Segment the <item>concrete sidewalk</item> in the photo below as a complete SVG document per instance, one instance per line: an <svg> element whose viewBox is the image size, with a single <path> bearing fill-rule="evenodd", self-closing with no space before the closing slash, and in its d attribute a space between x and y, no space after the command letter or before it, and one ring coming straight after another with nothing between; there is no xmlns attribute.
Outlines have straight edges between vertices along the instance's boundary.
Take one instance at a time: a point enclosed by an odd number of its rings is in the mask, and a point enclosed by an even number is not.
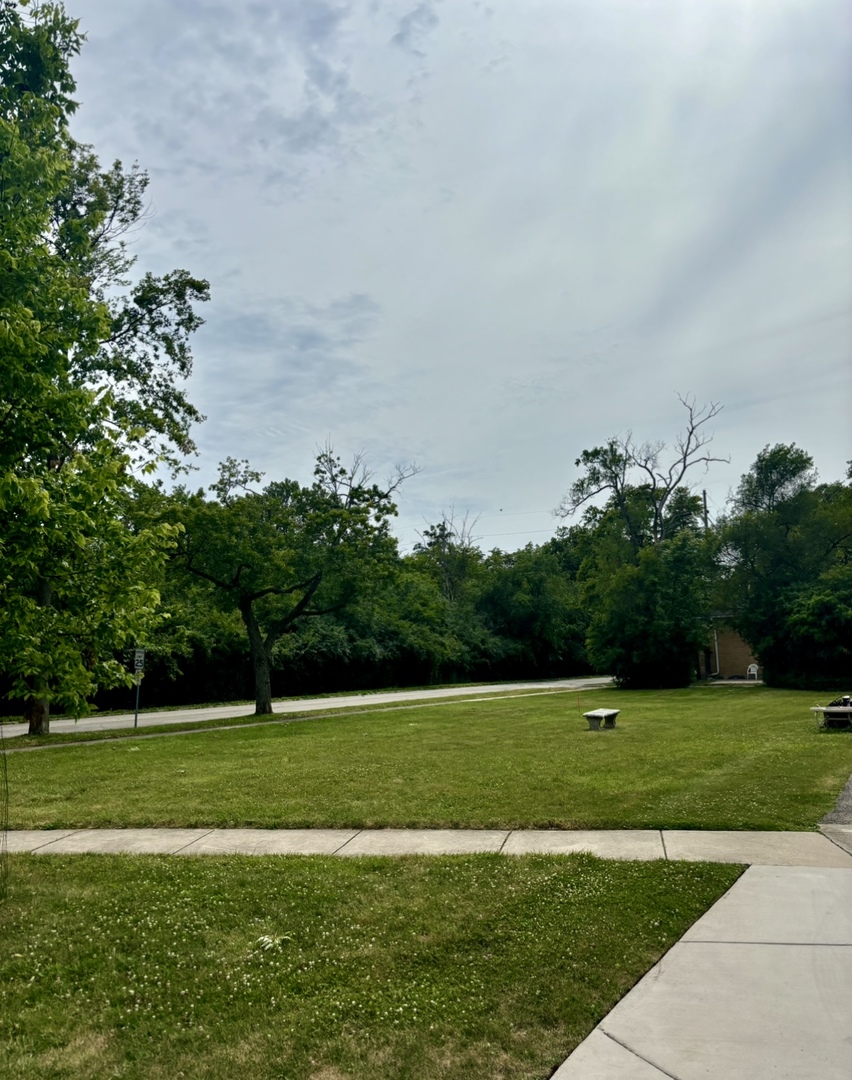
<svg viewBox="0 0 852 1080"><path fill-rule="evenodd" d="M497 852L505 855L589 851L606 858L715 861L751 864L742 877L628 993L556 1071L555 1080L851 1080L852 1061L852 826L845 824L823 825L823 834L621 830L578 832L550 830L158 829L11 831L5 835L8 851L42 854L105 853L150 853L188 855L253 854L358 856Z"/></svg>
<svg viewBox="0 0 852 1080"><path fill-rule="evenodd" d="M383 856L501 853L506 855L591 853L604 858L631 860L656 859L742 863L752 865L842 868L852 871L852 826L831 826L832 838L816 833L766 832L714 832L663 830L576 830L384 829L171 829L147 828L58 830L14 830L7 833L6 842L9 852L47 854L106 853L203 855L240 854Z"/></svg>
<svg viewBox="0 0 852 1080"><path fill-rule="evenodd" d="M835 868L751 866L724 897L707 912L639 983L624 997L553 1075L554 1080L848 1080L852 1075L852 870Z"/></svg>
<svg viewBox="0 0 852 1080"><path fill-rule="evenodd" d="M610 677L589 676L580 678L450 687L434 689L389 691L378 693L351 694L329 697L273 702L273 714L300 714L352 708L368 709L376 706L395 703L440 701L461 698L476 700L521 692L541 693L604 688L613 685ZM254 715L254 704L225 705L139 713L138 728L164 725L193 723ZM88 732L126 729L134 727L134 713L117 715L85 717L77 721L73 719L50 719L50 733ZM5 723L2 728L4 737L11 738L28 733L25 723Z"/></svg>

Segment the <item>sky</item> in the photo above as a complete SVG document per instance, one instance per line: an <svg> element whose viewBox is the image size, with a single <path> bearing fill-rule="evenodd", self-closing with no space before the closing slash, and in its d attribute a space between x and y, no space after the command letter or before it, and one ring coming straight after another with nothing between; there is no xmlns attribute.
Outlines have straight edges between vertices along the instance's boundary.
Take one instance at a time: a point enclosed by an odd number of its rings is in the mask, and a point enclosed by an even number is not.
<svg viewBox="0 0 852 1080"><path fill-rule="evenodd" d="M224 457L246 458L269 479L310 480L316 451L329 441L345 460L362 451L380 481L403 462L419 467L401 488L396 531L404 552L444 513L466 522L484 550L545 542L561 522L552 513L577 475L577 455L617 434L671 444L686 419L677 395L723 406L711 425L713 454L729 459L690 476L716 515L764 445L795 443L813 455L822 480L842 479L852 449L852 8L845 0L123 0L66 0L88 39L74 65L80 106L71 126L76 139L93 144L103 163L137 161L151 175L149 219L134 239L139 271L164 273L179 266L210 281L212 296L195 339L190 398L208 419L194 431L199 453L190 486L209 485Z"/></svg>

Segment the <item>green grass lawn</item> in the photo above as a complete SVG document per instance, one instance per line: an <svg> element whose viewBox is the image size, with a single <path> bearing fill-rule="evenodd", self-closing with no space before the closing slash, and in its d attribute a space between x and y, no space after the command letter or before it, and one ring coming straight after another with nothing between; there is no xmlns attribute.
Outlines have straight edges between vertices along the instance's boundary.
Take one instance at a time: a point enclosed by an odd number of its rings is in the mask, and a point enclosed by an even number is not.
<svg viewBox="0 0 852 1080"><path fill-rule="evenodd" d="M468 1080L472 1077L542 1080L697 917L735 880L742 868L707 864L602 862L589 856L508 858L499 856L387 859L101 856L15 856L10 859L9 897L0 907L0 1073L11 1080L233 1080Z"/></svg>
<svg viewBox="0 0 852 1080"><path fill-rule="evenodd" d="M298 723L10 754L8 758L11 827L181 826L334 827L484 827L809 829L829 810L852 770L852 738L847 732L821 733L808 710L814 695L752 687L703 687L680 691L646 692L582 691L582 710L609 704L622 710L615 732L589 733L573 692L493 701L440 703L307 720Z"/></svg>

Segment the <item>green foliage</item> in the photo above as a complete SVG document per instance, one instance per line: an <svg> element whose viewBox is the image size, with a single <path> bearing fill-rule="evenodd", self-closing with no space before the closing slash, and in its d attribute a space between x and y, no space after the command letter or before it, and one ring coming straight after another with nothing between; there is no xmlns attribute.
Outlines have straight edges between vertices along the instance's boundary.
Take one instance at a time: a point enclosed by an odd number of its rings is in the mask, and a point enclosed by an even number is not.
<svg viewBox="0 0 852 1080"><path fill-rule="evenodd" d="M77 26L60 4L38 4L28 16L22 4L6 3L0 7L0 344L4 358L0 383L0 476L2 577L0 581L0 663L15 696L24 696L33 729L46 730L50 700L79 711L95 688L127 679L111 654L149 631L158 597L152 585L175 530L162 526L133 531L123 515L133 482L131 466L150 467L165 443L189 449L188 424L199 417L173 382L189 372L188 336L199 323L191 304L206 297L206 286L180 270L159 280L146 275L124 299L120 293L133 262L121 237L142 218L145 177L135 167L125 174L119 163L103 174L92 151L74 142L68 131L75 87L69 64L82 45Z"/></svg>
<svg viewBox="0 0 852 1080"><path fill-rule="evenodd" d="M56 701L74 712L85 710L86 702L98 687L129 684L131 677L113 655L116 650L140 639L154 623L159 594L147 582L157 579L175 532L168 524L134 533L121 517L126 498L122 473L126 462L106 440L83 453L76 454L56 468L39 472L0 475L0 509L7 522L2 534L2 570L0 574L0 666L12 680L12 696L30 698L35 688L44 702Z"/></svg>
<svg viewBox="0 0 852 1080"><path fill-rule="evenodd" d="M771 448L767 446L760 452L750 470L742 478L733 500L734 511L741 513L771 511L775 509L778 503L785 501L803 491L810 490L815 486L816 478L812 457L794 445L777 444Z"/></svg>
<svg viewBox="0 0 852 1080"><path fill-rule="evenodd" d="M762 452L741 483L731 514L721 523L720 534L725 572L721 599L731 614L731 623L749 643L765 670L766 681L780 685L829 685L852 678L852 654L849 631L849 569L852 564L852 487L839 483L816 485L811 458L794 446L778 446Z"/></svg>
<svg viewBox="0 0 852 1080"><path fill-rule="evenodd" d="M590 659L596 669L612 673L620 687L637 689L687 686L691 680L698 651L706 641L709 579L712 571L706 543L687 530L670 540L642 549L636 561L605 570L599 566L588 582L586 596L590 611L590 623L587 640Z"/></svg>
<svg viewBox="0 0 852 1080"><path fill-rule="evenodd" d="M667 446L662 442L635 443L631 431L622 437L612 437L604 445L583 451L574 464L583 471L567 493L556 512L566 519L593 500L605 494L609 506L620 516L626 537L635 553L648 543L658 543L671 537L680 526L685 514L690 517L695 508L683 505L691 498L685 479L692 468L727 459L716 458L706 449L713 437L703 429L722 409L717 403L698 407L694 398L678 396L688 415L685 428L675 439L667 460L662 459Z"/></svg>
<svg viewBox="0 0 852 1080"><path fill-rule="evenodd" d="M690 469L719 460L706 450L712 437L703 428L721 409L716 403L698 409L693 398L680 398L687 412L687 424L664 461L664 443L635 443L631 433L582 453L575 464L583 470L558 509L564 518L587 506L581 525L556 537L559 544L568 542L581 559L578 571L588 627L586 639L588 658L596 670L613 674L620 688L687 686L692 677L698 652L706 640L714 565L712 544L701 533L702 503L685 483ZM586 505L601 494L608 496L604 506Z"/></svg>
<svg viewBox="0 0 852 1080"><path fill-rule="evenodd" d="M580 590L573 574L566 573L557 554L546 547L528 546L512 554L495 551L485 560L487 573L476 606L491 631L504 642L503 671L511 670L509 663L521 674L547 676L582 671L587 667L584 640L588 620L581 602Z"/></svg>
<svg viewBox="0 0 852 1080"><path fill-rule="evenodd" d="M232 458L223 464L216 486L219 501L207 500L202 493L177 492L168 511L180 521L183 531L180 546L181 565L186 573L208 584L222 610L239 612L247 633L254 668L258 714L271 712L270 669L281 638L307 619L343 609L380 579L396 556L396 545L388 525L396 511L391 497L395 484L384 490L371 482L359 461L346 469L330 449L318 455L312 486L303 486L292 480L271 483L258 493L246 487L260 476Z"/></svg>

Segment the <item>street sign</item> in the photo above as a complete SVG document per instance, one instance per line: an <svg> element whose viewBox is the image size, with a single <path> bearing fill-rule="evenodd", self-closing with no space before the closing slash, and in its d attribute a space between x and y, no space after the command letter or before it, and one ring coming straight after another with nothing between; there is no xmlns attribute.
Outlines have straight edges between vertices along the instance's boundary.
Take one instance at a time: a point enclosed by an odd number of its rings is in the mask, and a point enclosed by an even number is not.
<svg viewBox="0 0 852 1080"><path fill-rule="evenodd" d="M133 654L134 672L136 676L136 699L134 721L134 728L138 727L139 699L141 682L144 671L145 657L145 648L133 649Z"/></svg>

